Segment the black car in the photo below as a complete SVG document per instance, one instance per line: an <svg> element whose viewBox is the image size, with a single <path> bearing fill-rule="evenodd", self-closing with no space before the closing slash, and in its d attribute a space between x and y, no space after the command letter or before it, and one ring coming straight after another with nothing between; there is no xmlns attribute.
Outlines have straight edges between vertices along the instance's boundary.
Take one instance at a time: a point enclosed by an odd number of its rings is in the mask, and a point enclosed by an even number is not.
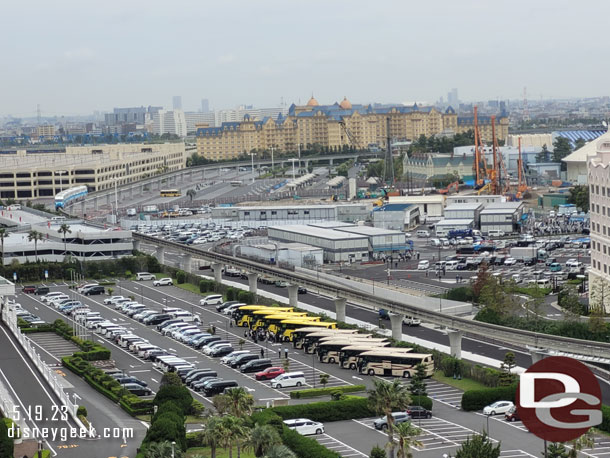
<svg viewBox="0 0 610 458"><path fill-rule="evenodd" d="M202 372L201 372L194 375L186 379L186 385L188 386L192 386L196 384L201 380L205 378L213 377L216 378L218 374L214 371L210 370Z"/></svg>
<svg viewBox="0 0 610 458"><path fill-rule="evenodd" d="M246 363L253 360L259 359L259 355L248 353L246 353L239 356L229 364L233 368L239 368Z"/></svg>
<svg viewBox="0 0 610 458"><path fill-rule="evenodd" d="M98 286L93 286L81 292L85 295L97 295L104 294L105 290L104 286Z"/></svg>
<svg viewBox="0 0 610 458"><path fill-rule="evenodd" d="M299 286L298 289L298 294L307 294L307 289L305 287Z"/></svg>
<svg viewBox="0 0 610 458"><path fill-rule="evenodd" d="M127 383L122 386L133 394L140 396L143 396L152 394L152 390L148 387L144 387L136 383Z"/></svg>
<svg viewBox="0 0 610 458"><path fill-rule="evenodd" d="M273 366L273 365L270 359L256 359L243 364L240 369L240 372L245 373L258 372Z"/></svg>
<svg viewBox="0 0 610 458"><path fill-rule="evenodd" d="M209 356L216 357L220 357L225 356L235 351L235 349L231 346L227 346L223 345L218 348L216 348L211 352Z"/></svg>
<svg viewBox="0 0 610 458"><path fill-rule="evenodd" d="M524 265L529 266L533 266L537 264L537 259L535 258L525 258L523 261Z"/></svg>
<svg viewBox="0 0 610 458"><path fill-rule="evenodd" d="M157 325L162 323L170 319L170 315L166 314L158 314L160 315L155 315L151 320L147 322L147 324L152 325Z"/></svg>
<svg viewBox="0 0 610 458"><path fill-rule="evenodd" d="M410 417L414 419L422 418L424 419L433 417L432 416L432 412L420 406L409 406L406 410Z"/></svg>
<svg viewBox="0 0 610 458"><path fill-rule="evenodd" d="M239 303L239 301L228 301L221 304L219 304L216 306L216 310L220 312L231 305L233 305Z"/></svg>
<svg viewBox="0 0 610 458"><path fill-rule="evenodd" d="M227 389L231 388L235 388L239 386L237 382L233 380L219 380L221 381L210 382L204 389L204 395L207 397L222 393Z"/></svg>
<svg viewBox="0 0 610 458"><path fill-rule="evenodd" d="M200 349L209 344L223 339L219 336L210 336L199 341L197 345L196 344L196 348Z"/></svg>
<svg viewBox="0 0 610 458"><path fill-rule="evenodd" d="M34 294L39 295L45 295L49 293L50 292L50 288L46 286L40 286L35 289Z"/></svg>
<svg viewBox="0 0 610 458"><path fill-rule="evenodd" d="M134 383L143 386L141 387L146 387L148 386L146 382L140 380L135 377L128 376L126 377L117 377L116 379L121 385Z"/></svg>
<svg viewBox="0 0 610 458"><path fill-rule="evenodd" d="M196 391L200 391L202 390L209 384L216 381L221 381L221 379L217 377L211 376L206 376L208 377L204 377L196 382L192 384L191 388Z"/></svg>

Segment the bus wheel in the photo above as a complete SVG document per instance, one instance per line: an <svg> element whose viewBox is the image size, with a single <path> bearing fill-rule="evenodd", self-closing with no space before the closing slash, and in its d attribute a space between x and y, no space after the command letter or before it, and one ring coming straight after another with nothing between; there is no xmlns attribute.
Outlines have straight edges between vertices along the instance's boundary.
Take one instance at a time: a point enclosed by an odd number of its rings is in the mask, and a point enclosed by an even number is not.
<svg viewBox="0 0 610 458"><path fill-rule="evenodd" d="M349 366L350 371L351 370L355 370L356 369L356 365L355 363L351 363Z"/></svg>
<svg viewBox="0 0 610 458"><path fill-rule="evenodd" d="M403 375L404 378L411 378L411 375L409 371L405 371Z"/></svg>
<svg viewBox="0 0 610 458"><path fill-rule="evenodd" d="M329 362L330 364L334 364L335 362L335 358L331 357L330 359L329 357Z"/></svg>
<svg viewBox="0 0 610 458"><path fill-rule="evenodd" d="M368 375L373 376L375 375L375 373L374 369L369 369L368 371Z"/></svg>

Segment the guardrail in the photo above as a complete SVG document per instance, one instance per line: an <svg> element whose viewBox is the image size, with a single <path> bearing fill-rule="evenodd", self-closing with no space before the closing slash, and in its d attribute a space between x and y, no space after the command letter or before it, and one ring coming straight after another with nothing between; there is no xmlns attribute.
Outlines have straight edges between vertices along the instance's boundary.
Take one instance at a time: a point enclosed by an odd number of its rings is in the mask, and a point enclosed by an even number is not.
<svg viewBox="0 0 610 458"><path fill-rule="evenodd" d="M302 272L291 272L272 266L245 259L235 258L229 255L206 251L190 246L158 239L147 235L134 233L132 239L158 246L168 247L203 259L209 262L229 265L255 273L270 276L316 290L327 295L344 298L361 306L375 310L382 308L392 312L412 316L426 322L476 335L487 336L493 335L497 340L510 344L565 351L583 355L601 358L610 354L610 343L592 341L556 336L523 330L446 315L436 311L423 309L417 305L419 298L415 295L409 303L389 300L370 294L344 287L337 283L318 278L313 273L309 275Z"/></svg>
<svg viewBox="0 0 610 458"><path fill-rule="evenodd" d="M68 393L66 393L60 383L54 370L50 368L36 351L30 339L22 333L17 324L17 317L15 307L9 304L4 306L2 314L2 319L5 323L48 384L59 399L62 405L66 406L68 412L78 427L83 431L87 431L90 437L96 437L95 430L91 423L88 429L77 416L78 405L71 401Z"/></svg>

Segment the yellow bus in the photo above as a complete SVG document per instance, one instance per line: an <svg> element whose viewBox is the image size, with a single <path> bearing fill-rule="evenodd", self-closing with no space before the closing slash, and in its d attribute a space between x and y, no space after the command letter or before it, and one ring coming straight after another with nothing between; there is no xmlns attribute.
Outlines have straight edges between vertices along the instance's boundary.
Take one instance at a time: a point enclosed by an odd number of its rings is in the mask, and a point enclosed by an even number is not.
<svg viewBox="0 0 610 458"><path fill-rule="evenodd" d="M303 346L305 353L309 354L313 354L317 351L317 347L320 341L330 336L326 333L314 333L312 334L308 334L305 339ZM372 338L372 334L353 334L358 336L360 340L367 338Z"/></svg>
<svg viewBox="0 0 610 458"><path fill-rule="evenodd" d="M160 196L163 197L177 197L181 196L181 191L178 189L162 189L164 190L160 190Z"/></svg>
<svg viewBox="0 0 610 458"><path fill-rule="evenodd" d="M354 329L347 329L319 328L318 325L312 325L308 324L296 329L290 333L290 339L293 343L293 347L299 349L303 348L308 335L321 333L323 335L343 335L356 334L358 331Z"/></svg>
<svg viewBox="0 0 610 458"><path fill-rule="evenodd" d="M395 376L409 378L415 374L417 365L422 364L425 366L425 372L427 377L434 375L434 360L432 354L399 353L389 348L385 348L366 352L360 354L358 358L357 365L358 371L363 374L385 376Z"/></svg>
<svg viewBox="0 0 610 458"><path fill-rule="evenodd" d="M264 310L269 312L269 314L274 313L281 313L292 312L294 309L291 307L276 307L257 305L252 305L248 306L243 306L234 311L232 315L239 327L240 326L251 326L252 322L253 322L254 312Z"/></svg>
<svg viewBox="0 0 610 458"><path fill-rule="evenodd" d="M336 330L336 322L330 322L321 321L312 322L308 322L296 319L289 319L281 321L281 327L282 337L284 341L293 341L293 346L295 335L303 329L314 329L308 332L313 332L327 330L331 331ZM303 326L307 326L307 328L303 328Z"/></svg>
<svg viewBox="0 0 610 458"><path fill-rule="evenodd" d="M265 320L267 324L267 329L275 334L279 333L282 337L282 341L287 339L283 337L283 335L285 328L285 322L293 321L300 324L295 325L301 327L305 325L316 325L321 322L321 318L312 316L298 316L290 315L284 314L286 315L280 315L266 316Z"/></svg>
<svg viewBox="0 0 610 458"><path fill-rule="evenodd" d="M356 370L357 366L358 358L362 353L373 350L370 345L366 345L366 343L356 341L349 346L347 346L342 348L339 353L339 363L341 367L345 369ZM401 352L406 353L414 351L410 348L406 348L392 347L392 351L399 353Z"/></svg>
<svg viewBox="0 0 610 458"><path fill-rule="evenodd" d="M344 347L356 345L366 345L370 351L380 347L386 347L390 345L390 342L382 338L367 338L363 339L349 338L350 337L356 337L351 335L346 338L333 338L320 340L317 347L317 351L320 362L334 364L340 362L340 352Z"/></svg>
<svg viewBox="0 0 610 458"><path fill-rule="evenodd" d="M277 327L270 329L269 327L273 324L279 324L282 319L288 319L292 318L299 319L304 319L308 318L307 312L289 312L269 310L261 310L253 312L253 324L251 327L255 330L261 328L268 330L275 333L277 332ZM319 321L320 317L315 317ZM315 319L310 321L316 321Z"/></svg>

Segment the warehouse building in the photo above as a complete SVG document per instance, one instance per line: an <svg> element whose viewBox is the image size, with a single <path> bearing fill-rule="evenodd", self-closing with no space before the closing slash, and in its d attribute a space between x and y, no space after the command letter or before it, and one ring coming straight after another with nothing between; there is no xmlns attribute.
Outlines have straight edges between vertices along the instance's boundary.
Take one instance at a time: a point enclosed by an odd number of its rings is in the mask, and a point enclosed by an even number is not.
<svg viewBox="0 0 610 458"><path fill-rule="evenodd" d="M408 228L416 226L420 224L420 217L419 206L411 204L388 204L374 208L372 214L374 227L385 229L403 231Z"/></svg>
<svg viewBox="0 0 610 458"><path fill-rule="evenodd" d="M323 264L324 260L324 253L322 248L296 243L282 243L278 242L274 243L259 244L250 246L245 245L241 245L239 249L240 256L270 264L274 264L285 265L293 267L298 267L314 269L318 266Z"/></svg>
<svg viewBox="0 0 610 458"><path fill-rule="evenodd" d="M520 232L520 213L518 209L512 208L487 208L480 212L480 227L481 231L484 235L488 235L490 231L501 231L506 235Z"/></svg>
<svg viewBox="0 0 610 458"><path fill-rule="evenodd" d="M421 223L432 220L439 220L444 216L445 196L438 194L434 195L414 196L390 196L388 202L391 204L410 204L418 207L421 220Z"/></svg>
<svg viewBox="0 0 610 458"><path fill-rule="evenodd" d="M353 226L349 227L342 227L336 228L337 231L346 232L354 234L366 236L369 240L369 253L373 255L377 253L403 253L412 248L407 244L405 232L400 231L396 231L367 226Z"/></svg>
<svg viewBox="0 0 610 458"><path fill-rule="evenodd" d="M448 236L450 231L455 230L460 230L475 229L475 225L473 219L466 218L462 219L457 218L453 219L449 219L445 218L435 224L435 231L436 235L440 237L444 237Z"/></svg>
<svg viewBox="0 0 610 458"><path fill-rule="evenodd" d="M465 195L454 194L456 195L446 196L446 205L449 206L454 204L473 203L481 203L485 205L504 202L506 201L506 197L499 195L484 195L486 194L479 195L475 194Z"/></svg>
<svg viewBox="0 0 610 458"><path fill-rule="evenodd" d="M448 205L445 209L444 216L445 214L445 220L452 220L456 219L465 220L473 220L473 228L479 228L480 214L484 207L484 203L472 202L470 203L461 203Z"/></svg>
<svg viewBox="0 0 610 458"><path fill-rule="evenodd" d="M212 218L215 219L231 221L254 221L258 222L271 221L292 221L302 223L321 221L346 221L350 222L363 221L368 219L372 206L369 204L344 204L342 205L307 205L285 206L248 206L218 207L212 208Z"/></svg>
<svg viewBox="0 0 610 458"><path fill-rule="evenodd" d="M322 248L324 253L323 257L325 262L353 262L368 261L369 257L369 239L366 235L361 235L329 229L303 225L284 225L286 226L269 227L268 232L268 236L270 240L285 242L292 242L310 245L316 247Z"/></svg>

